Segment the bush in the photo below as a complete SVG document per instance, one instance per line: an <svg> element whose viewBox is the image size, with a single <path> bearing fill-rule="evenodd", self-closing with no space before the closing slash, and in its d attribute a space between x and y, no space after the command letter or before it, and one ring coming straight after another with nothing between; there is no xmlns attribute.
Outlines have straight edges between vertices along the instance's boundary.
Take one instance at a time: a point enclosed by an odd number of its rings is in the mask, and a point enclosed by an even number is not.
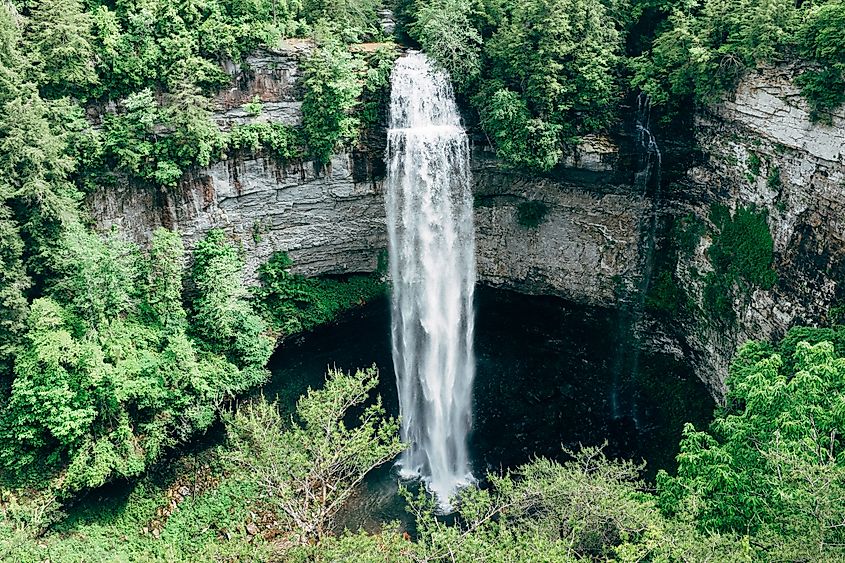
<svg viewBox="0 0 845 563"><path fill-rule="evenodd" d="M318 40L318 46L305 62L302 69L302 80L305 90L302 107L303 117L303 131L311 154L321 163L328 163L330 156L343 146L356 140L359 134L360 120L353 111L357 106L363 90L362 85L358 78L363 69L361 61L353 57L346 46L331 36L329 30L322 30Z"/></svg>
<svg viewBox="0 0 845 563"><path fill-rule="evenodd" d="M549 211L548 205L541 201L532 200L520 203L517 209L517 223L523 227L530 229L538 227L545 219Z"/></svg>
<svg viewBox="0 0 845 563"><path fill-rule="evenodd" d="M275 253L266 264L262 265L259 270L260 287L256 290L256 294L268 318L272 319L274 326L286 336L311 330L318 326L332 322L344 311L359 306L386 293L386 286L379 273L368 275L354 275L339 279L327 278L309 278L288 272L293 263L286 253Z"/></svg>
<svg viewBox="0 0 845 563"><path fill-rule="evenodd" d="M772 267L773 257L773 240L769 231L765 213L746 208L738 208L732 217L727 207L712 206L710 219L714 226L713 241L706 253L714 270L705 277L704 306L717 318L731 321L734 317L733 298L747 295L754 288L770 289L776 282L778 277Z"/></svg>

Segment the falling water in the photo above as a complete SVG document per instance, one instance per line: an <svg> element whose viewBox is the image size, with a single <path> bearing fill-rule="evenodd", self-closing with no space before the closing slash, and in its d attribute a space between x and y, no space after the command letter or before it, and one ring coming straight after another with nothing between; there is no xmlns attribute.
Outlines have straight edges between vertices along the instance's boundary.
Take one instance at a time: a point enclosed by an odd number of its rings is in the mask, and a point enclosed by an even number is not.
<svg viewBox="0 0 845 563"><path fill-rule="evenodd" d="M461 123L448 78L443 72L434 69L424 54L412 53L398 60L391 77L390 126L388 133L387 157L388 167L386 204L389 235L390 272L392 279L392 332L393 358L399 394L402 438L409 446L399 461L403 478L422 478L444 508L448 508L448 499L463 485L472 480L467 450L467 436L471 421L471 394L474 371L473 338L473 295L475 280L474 237L468 139Z"/></svg>
<svg viewBox="0 0 845 563"><path fill-rule="evenodd" d="M662 154L655 138L651 131L651 103L647 95L641 92L637 98L637 106L635 121L638 161L634 177L634 188L641 191L642 196L650 201L650 210L640 225L640 232L644 242L642 249L642 277L639 282L634 302L620 310L623 320L619 326L619 330L624 333L621 346L624 350L617 355L611 403L611 408L614 418L618 418L623 414L620 405L620 376L622 371L629 384L638 377L640 354L640 346L636 342L632 346L627 343L628 339L635 340L634 334L636 327L642 319L645 306L645 297L650 287L654 268L654 258L662 177ZM636 393L628 393L625 398L626 406L625 413L639 426L638 401Z"/></svg>

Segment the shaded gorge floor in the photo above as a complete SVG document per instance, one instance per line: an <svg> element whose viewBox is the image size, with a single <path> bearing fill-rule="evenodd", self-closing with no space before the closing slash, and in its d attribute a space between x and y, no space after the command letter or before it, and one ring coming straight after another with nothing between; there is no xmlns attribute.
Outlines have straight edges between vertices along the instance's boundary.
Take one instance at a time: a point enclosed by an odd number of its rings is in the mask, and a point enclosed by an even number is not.
<svg viewBox="0 0 845 563"><path fill-rule="evenodd" d="M644 478L652 480L658 469L673 470L683 423L691 422L701 429L709 422L715 404L690 368L668 356L635 352L621 313L612 310L580 306L556 298L528 296L479 286L476 295L476 348L477 366L473 404L473 427L469 442L475 477L482 478L488 473L514 467L537 456L566 460L565 449L606 443L607 455L647 462ZM398 415L398 402L391 355L389 301L385 298L367 305L334 326L326 327L286 343L271 359L272 380L261 390L270 399L278 398L282 408L292 408L298 396L310 387L321 387L327 366L350 370L375 364L381 373L379 391L390 414ZM397 477L389 466L373 472L349 506L340 524L353 528L375 529L377 523L392 520L408 521L397 493Z"/></svg>

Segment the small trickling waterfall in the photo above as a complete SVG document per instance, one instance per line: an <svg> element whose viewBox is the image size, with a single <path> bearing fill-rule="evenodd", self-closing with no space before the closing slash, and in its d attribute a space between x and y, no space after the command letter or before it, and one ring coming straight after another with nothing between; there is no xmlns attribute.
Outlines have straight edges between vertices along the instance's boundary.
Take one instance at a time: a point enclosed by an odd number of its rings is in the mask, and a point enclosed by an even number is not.
<svg viewBox="0 0 845 563"><path fill-rule="evenodd" d="M635 330L644 313L646 295L651 285L654 266L654 255L658 222L658 210L662 178L662 154L654 136L651 131L651 104L648 96L642 92L638 94L634 125L637 144L637 168L634 175L634 187L651 202L650 210L640 223L640 232L643 242L642 247L642 276L638 284L635 301L619 310L622 317L619 327L621 334L620 340L622 349L617 355L615 372L614 391L611 397L611 407L614 418L629 417L638 425L638 402L636 393L624 392L624 405L620 403L620 388L624 383L627 387L634 383L638 376L640 357L640 347L636 342Z"/></svg>
<svg viewBox="0 0 845 563"><path fill-rule="evenodd" d="M471 421L471 395L475 366L473 350L473 294L476 277L468 139L461 122L449 80L443 72L434 69L424 54L412 53L398 60L391 77L391 94L387 154L387 190L386 201L392 286L392 334L393 356L399 394L402 438L409 446L399 461L403 478L421 477L443 506L448 507L448 498L472 479L467 449L467 438Z"/></svg>

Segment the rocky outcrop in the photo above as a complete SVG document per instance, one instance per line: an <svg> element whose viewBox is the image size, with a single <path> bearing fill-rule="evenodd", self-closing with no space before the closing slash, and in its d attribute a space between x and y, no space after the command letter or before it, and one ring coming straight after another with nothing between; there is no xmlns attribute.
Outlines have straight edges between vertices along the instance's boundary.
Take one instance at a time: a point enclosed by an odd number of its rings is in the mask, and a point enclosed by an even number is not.
<svg viewBox="0 0 845 563"><path fill-rule="evenodd" d="M305 275L334 274L376 271L380 251L386 248L385 216L382 183L372 179L366 172L368 163L348 154L334 156L328 166L322 167L311 161L283 164L264 158L236 159L220 162L185 179L176 191L165 192L135 186L98 192L88 200L100 228L117 225L132 238L143 245L147 243L155 227L163 226L180 231L189 249L210 229L220 228L242 244L246 258L246 276L253 281L258 268L276 251L287 251L294 262L296 271ZM356 165L361 169L356 177Z"/></svg>
<svg viewBox="0 0 845 563"><path fill-rule="evenodd" d="M608 306L614 305L623 288L634 288L641 273L640 231L642 221L651 206L647 199L633 192L630 185L612 183L612 177L601 176L588 183L552 177L532 177L502 170L492 160L477 156L474 160L475 196L475 220L478 276L483 283L528 293L556 295L575 302ZM520 205L541 201L546 211L538 226L526 226L519 222Z"/></svg>
<svg viewBox="0 0 845 563"><path fill-rule="evenodd" d="M687 344L701 375L719 395L724 392L726 370L737 346L748 339L779 339L792 325L826 323L829 309L845 297L845 122L845 109L830 115L831 124L812 123L809 108L792 81L798 70L792 66L760 70L747 76L731 96L696 117L695 137L704 155L704 162L690 170L667 204L667 213L677 216L692 215L707 224L711 204L722 204L729 208L750 207L765 211L774 246L774 266L779 280L771 290L757 290L733 304L738 320L729 326L703 316L673 328ZM705 235L692 255L678 261L677 272L689 293L700 301L703 273L711 269L706 252L711 240Z"/></svg>

